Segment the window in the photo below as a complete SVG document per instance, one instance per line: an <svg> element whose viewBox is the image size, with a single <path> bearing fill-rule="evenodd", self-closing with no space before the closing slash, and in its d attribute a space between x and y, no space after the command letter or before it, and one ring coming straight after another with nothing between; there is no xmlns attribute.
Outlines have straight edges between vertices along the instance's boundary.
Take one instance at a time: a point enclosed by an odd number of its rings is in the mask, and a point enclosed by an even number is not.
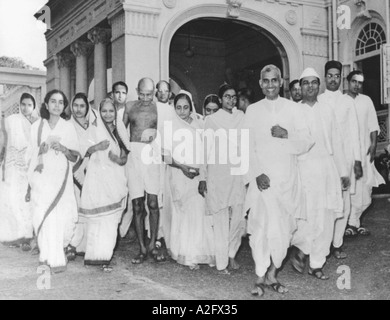
<svg viewBox="0 0 390 320"><path fill-rule="evenodd" d="M360 56L371 52L379 50L382 44L386 43L386 37L385 33L383 29L379 24L375 23L370 23L365 26L359 35L356 47L356 56Z"/></svg>

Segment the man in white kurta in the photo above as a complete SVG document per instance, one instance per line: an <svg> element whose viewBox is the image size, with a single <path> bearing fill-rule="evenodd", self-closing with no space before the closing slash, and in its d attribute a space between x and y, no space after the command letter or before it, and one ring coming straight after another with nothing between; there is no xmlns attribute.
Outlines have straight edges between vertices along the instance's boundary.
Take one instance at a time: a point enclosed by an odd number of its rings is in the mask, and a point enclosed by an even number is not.
<svg viewBox="0 0 390 320"><path fill-rule="evenodd" d="M229 265L233 270L239 267L234 259L240 247L242 237L245 231L245 214L243 208L245 197L245 188L236 162L231 155L239 155L240 141L240 131L244 117L244 113L234 107L235 101L232 97L224 108L206 118L205 123L206 165L201 176L201 180L206 179L200 182L204 187L207 183L207 193L199 192L203 195L205 195L208 214L213 215L214 235L216 254L216 266L219 271L226 271ZM234 92L234 89L228 90Z"/></svg>
<svg viewBox="0 0 390 320"><path fill-rule="evenodd" d="M320 78L314 69L308 67L301 76L301 83L303 99L300 105L305 119L315 143L312 149L307 153L299 157L299 168L306 200L307 220L298 220L298 229L293 238L292 244L300 250L298 256L302 258L302 252L310 257L310 263L309 274L321 280L328 280L329 278L325 276L322 269L329 254L334 232L335 221L342 216L343 208L342 190L346 190L350 183L349 174L346 168L340 135L338 131L336 118L331 108L317 100L320 82ZM303 268L298 268L293 264L297 271L303 272Z"/></svg>
<svg viewBox="0 0 390 320"><path fill-rule="evenodd" d="M336 220L333 241L333 255L338 259L344 259L348 256L342 250L344 236L351 210L351 194L355 194L356 185L356 181L362 177L362 167L359 136L359 129L356 111L354 104L346 101L345 97L339 89L341 84L341 80L342 64L337 61L328 61L325 66L325 75L326 91L318 97L318 101L327 105L331 108L335 115L340 132L343 145L343 149L347 168L351 182L351 188L343 192L344 208L342 218Z"/></svg>
<svg viewBox="0 0 390 320"><path fill-rule="evenodd" d="M303 195L300 184L297 163L297 155L308 151L312 144L308 129L303 121L297 104L279 96L280 89L283 84L280 70L273 65L263 68L260 84L267 98L248 107L245 119L244 128L249 129L250 139L250 163L249 170L244 176L245 183L249 185L245 209L250 209L248 220L248 234L250 234L250 243L258 277L253 294L262 296L264 292L264 286L268 286L279 293L284 293L288 291L276 280L276 271L280 268L289 248L293 233L296 229L295 218L305 218Z"/></svg>
<svg viewBox="0 0 390 320"><path fill-rule="evenodd" d="M357 113L360 136L360 147L363 170L363 178L357 181L356 188L356 193L351 198L352 204L352 208L346 232L346 235L354 235L359 234L364 236L369 235L369 231L361 225L361 216L372 203L372 188L377 187L385 182L383 178L377 171L373 163L376 155L377 139L380 129L376 112L375 107L371 99L367 96L360 93L364 82L364 76L362 72L358 71L354 71L348 77L348 95L345 96L346 101L353 102Z"/></svg>

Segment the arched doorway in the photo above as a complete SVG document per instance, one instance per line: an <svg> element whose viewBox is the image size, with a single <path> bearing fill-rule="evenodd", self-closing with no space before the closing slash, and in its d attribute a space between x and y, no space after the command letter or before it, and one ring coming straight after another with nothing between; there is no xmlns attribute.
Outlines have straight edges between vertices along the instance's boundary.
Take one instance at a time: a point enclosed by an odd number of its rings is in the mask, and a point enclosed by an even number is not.
<svg viewBox="0 0 390 320"><path fill-rule="evenodd" d="M160 79L168 79L171 75L175 78L174 64L170 64L171 46L173 39L181 28L184 35L188 35L184 28L186 24L199 19L203 19L216 22L227 21L233 22L235 27L239 25L244 28L251 29L266 38L272 43L278 52L277 57L281 58L283 74L285 83L284 92L287 93L290 76L294 78L299 76L303 67L303 61L302 52L290 32L283 27L279 22L262 12L242 7L239 19L230 19L226 18L226 6L218 4L201 4L181 11L171 18L165 26L160 39ZM203 99L202 93L195 92L195 98L199 109ZM188 86L195 88L190 77L181 77L187 79ZM175 70L179 72L189 70L181 66ZM224 80L224 76L221 83L216 84L217 88ZM256 52L260 57L262 51ZM179 78L173 80L180 82ZM258 81L259 75L256 75ZM210 87L209 90L215 90ZM185 40L186 45L188 40ZM231 69L232 71L237 69Z"/></svg>
<svg viewBox="0 0 390 320"><path fill-rule="evenodd" d="M200 18L191 21L180 27L174 35L171 42L169 64L170 78L174 80L183 88L192 92L198 112L202 112L201 107L204 97L212 93L218 93L219 86L225 82L231 84L237 89L248 88L254 90L256 101L264 97L260 89L258 82L260 70L268 64L273 64L279 67L285 75L284 69L288 69L288 62L286 53L278 40L265 30L255 25L246 22L223 18Z"/></svg>

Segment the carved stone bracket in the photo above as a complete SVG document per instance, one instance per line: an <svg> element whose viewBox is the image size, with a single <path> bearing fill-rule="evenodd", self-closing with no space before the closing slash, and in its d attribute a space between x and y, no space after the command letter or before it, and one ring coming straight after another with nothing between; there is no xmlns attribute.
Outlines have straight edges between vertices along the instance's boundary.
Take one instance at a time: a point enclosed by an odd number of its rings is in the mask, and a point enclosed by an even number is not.
<svg viewBox="0 0 390 320"><path fill-rule="evenodd" d="M125 14L125 30L126 34L127 34L145 37L151 37L156 38L160 35L157 29L157 24L158 20L161 10L161 8L148 7L137 4L124 4Z"/></svg>
<svg viewBox="0 0 390 320"><path fill-rule="evenodd" d="M72 44L70 50L71 48L72 53L77 57L82 56L87 56L91 50L92 48L92 44L87 42L77 41Z"/></svg>
<svg viewBox="0 0 390 320"><path fill-rule="evenodd" d="M228 11L227 13L228 17L233 18L239 18L242 5L245 0L227 0L228 7Z"/></svg>
<svg viewBox="0 0 390 320"><path fill-rule="evenodd" d="M95 28L88 32L88 38L93 44L97 44L101 43L106 44L110 42L111 32L111 30L107 29L99 28Z"/></svg>
<svg viewBox="0 0 390 320"><path fill-rule="evenodd" d="M58 60L58 64L59 68L63 68L68 67L66 68L71 68L74 66L75 60L73 55L74 54L61 52L57 54Z"/></svg>

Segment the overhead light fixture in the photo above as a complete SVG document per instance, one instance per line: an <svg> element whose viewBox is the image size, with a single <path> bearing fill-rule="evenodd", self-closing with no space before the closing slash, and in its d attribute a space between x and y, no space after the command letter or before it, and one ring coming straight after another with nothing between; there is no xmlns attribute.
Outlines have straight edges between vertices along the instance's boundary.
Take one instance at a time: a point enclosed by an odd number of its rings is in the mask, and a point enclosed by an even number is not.
<svg viewBox="0 0 390 320"><path fill-rule="evenodd" d="M185 50L184 53L187 58L192 58L194 55L195 54L193 49L191 45L191 29L189 24L188 29L188 46Z"/></svg>

